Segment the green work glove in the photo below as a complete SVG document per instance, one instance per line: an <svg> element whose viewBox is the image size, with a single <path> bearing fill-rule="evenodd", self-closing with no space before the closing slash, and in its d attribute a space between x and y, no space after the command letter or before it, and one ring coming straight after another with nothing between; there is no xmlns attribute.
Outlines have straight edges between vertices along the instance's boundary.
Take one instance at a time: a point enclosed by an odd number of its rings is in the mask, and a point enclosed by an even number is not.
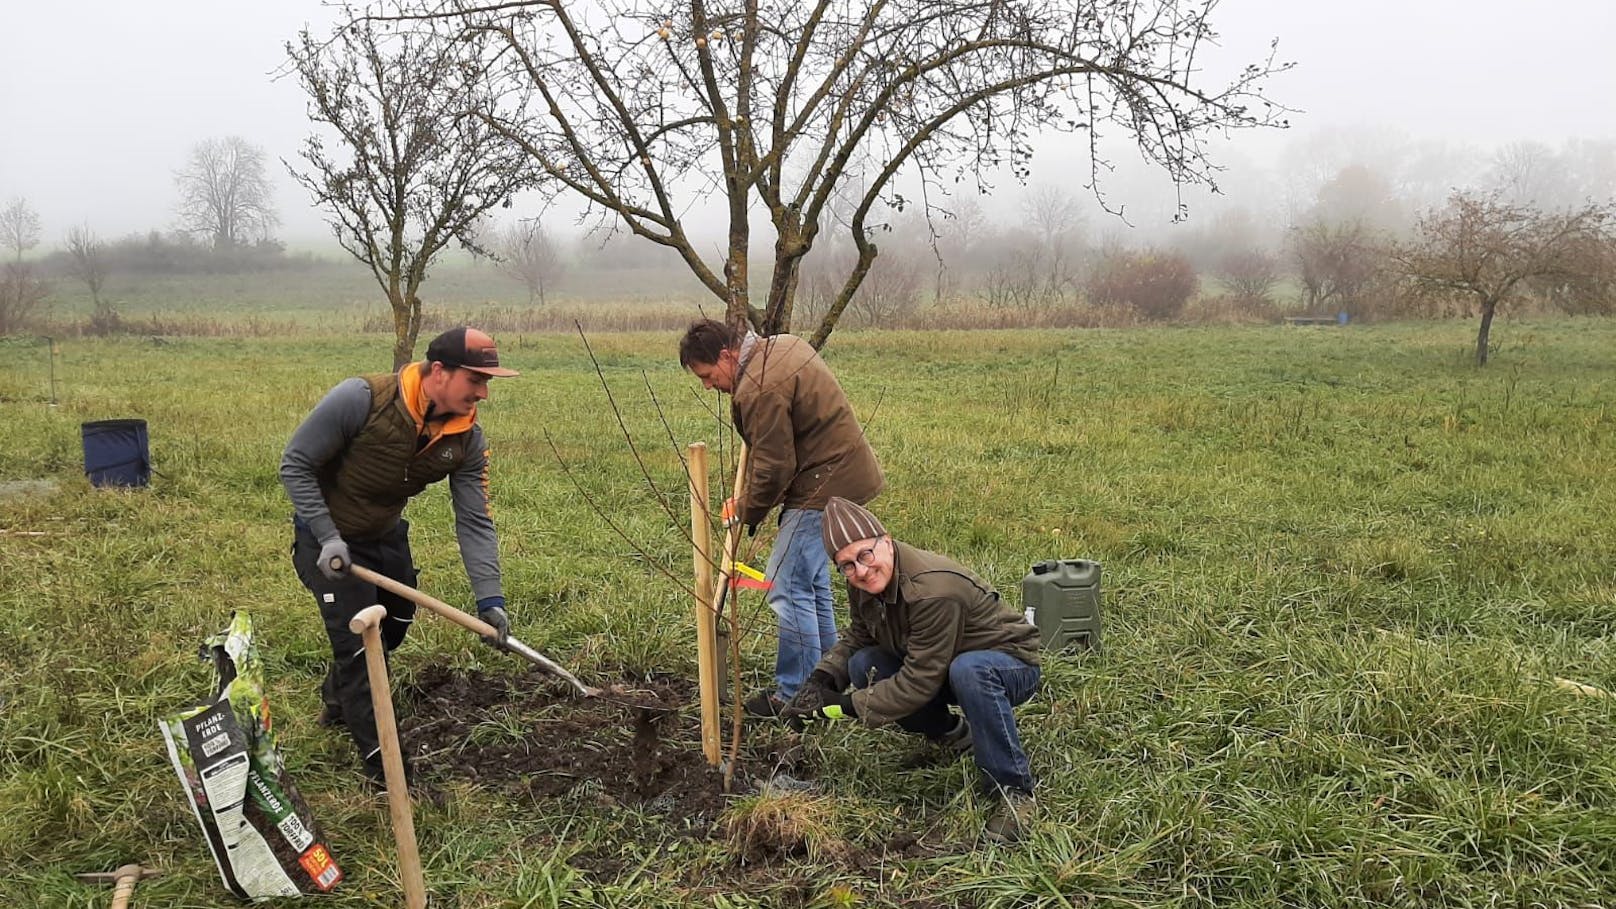
<svg viewBox="0 0 1616 909"><path fill-rule="evenodd" d="M824 705L819 708L817 717L829 720L836 720L844 718L857 718L857 713L850 694L830 692L826 695Z"/></svg>
<svg viewBox="0 0 1616 909"><path fill-rule="evenodd" d="M858 717L851 696L806 683L781 714L789 720L805 721L832 720Z"/></svg>

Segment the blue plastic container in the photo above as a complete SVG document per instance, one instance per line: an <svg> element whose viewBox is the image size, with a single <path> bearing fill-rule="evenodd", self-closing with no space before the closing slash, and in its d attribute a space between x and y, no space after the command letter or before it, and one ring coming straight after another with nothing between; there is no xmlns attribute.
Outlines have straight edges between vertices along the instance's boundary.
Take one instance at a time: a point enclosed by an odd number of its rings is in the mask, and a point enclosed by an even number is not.
<svg viewBox="0 0 1616 909"><path fill-rule="evenodd" d="M90 421L81 425L85 472L91 484L96 487L144 487L148 485L151 473L147 425L144 420L132 419Z"/></svg>

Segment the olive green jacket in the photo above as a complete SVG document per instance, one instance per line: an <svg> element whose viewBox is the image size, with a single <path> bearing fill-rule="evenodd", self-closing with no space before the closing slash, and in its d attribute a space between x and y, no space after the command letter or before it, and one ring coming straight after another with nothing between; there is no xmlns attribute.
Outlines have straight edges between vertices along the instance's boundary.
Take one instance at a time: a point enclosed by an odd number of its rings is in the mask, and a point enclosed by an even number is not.
<svg viewBox="0 0 1616 909"><path fill-rule="evenodd" d="M790 334L758 339L743 356L732 398L732 421L750 450L739 511L743 523L758 525L774 506L822 510L829 498L836 495L864 505L882 490L884 481L880 466L837 379L808 342Z"/></svg>
<svg viewBox="0 0 1616 909"><path fill-rule="evenodd" d="M868 726L877 727L911 715L933 699L947 682L950 664L957 655L968 651L1000 650L1032 666L1039 663L1038 629L1026 621L1024 615L1002 602L997 592L974 573L945 556L894 541L894 579L879 596L849 586L850 625L815 668L831 675L840 691L850 684L847 666L851 656L866 647L877 646L903 658L898 673L851 694L859 718Z"/></svg>

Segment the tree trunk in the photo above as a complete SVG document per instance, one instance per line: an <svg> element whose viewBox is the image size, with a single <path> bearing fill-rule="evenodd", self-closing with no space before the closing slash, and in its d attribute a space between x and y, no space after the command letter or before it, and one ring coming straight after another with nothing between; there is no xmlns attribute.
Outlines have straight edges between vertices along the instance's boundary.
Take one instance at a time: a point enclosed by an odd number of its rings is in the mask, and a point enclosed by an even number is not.
<svg viewBox="0 0 1616 909"><path fill-rule="evenodd" d="M409 301L405 299L402 292L394 291L389 293L390 303L392 309L395 332L395 342L393 348L393 372L397 371L413 360L413 350L415 339L412 323Z"/></svg>
<svg viewBox="0 0 1616 909"><path fill-rule="evenodd" d="M1476 363L1478 367L1483 367L1487 364L1489 335L1497 303L1497 299L1484 299L1481 308L1481 318L1476 350Z"/></svg>

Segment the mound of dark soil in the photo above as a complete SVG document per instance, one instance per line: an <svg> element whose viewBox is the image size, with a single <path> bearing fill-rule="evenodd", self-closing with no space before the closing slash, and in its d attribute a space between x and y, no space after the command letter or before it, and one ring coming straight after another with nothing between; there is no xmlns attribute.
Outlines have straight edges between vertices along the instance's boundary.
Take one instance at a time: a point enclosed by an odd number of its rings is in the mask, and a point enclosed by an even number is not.
<svg viewBox="0 0 1616 909"><path fill-rule="evenodd" d="M568 685L538 671L512 676L428 666L400 696L403 749L412 756L421 779L430 784L463 779L515 794L554 798L584 786L606 801L643 808L706 827L722 809L726 801L721 772L708 767L700 747L696 684L690 680L671 676L626 678L599 697L581 697ZM784 737L776 732L748 727L746 748L738 765L766 775L780 766L776 742L755 740ZM738 773L735 789L748 792L747 777Z"/></svg>

